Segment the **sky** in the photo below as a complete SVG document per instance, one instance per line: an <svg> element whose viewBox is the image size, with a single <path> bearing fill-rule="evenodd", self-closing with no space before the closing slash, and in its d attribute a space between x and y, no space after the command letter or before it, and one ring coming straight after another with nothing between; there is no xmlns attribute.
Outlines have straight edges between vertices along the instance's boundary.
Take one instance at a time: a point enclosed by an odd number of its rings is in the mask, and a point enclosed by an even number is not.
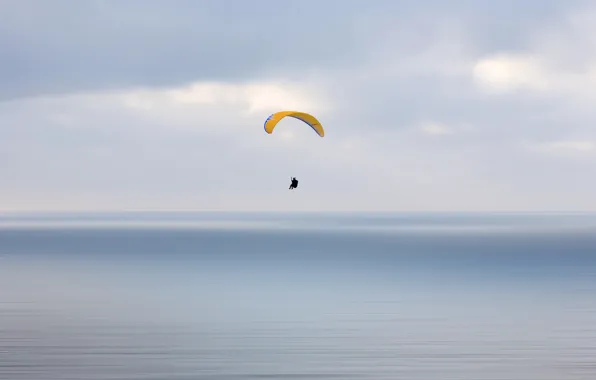
<svg viewBox="0 0 596 380"><path fill-rule="evenodd" d="M343 1L205 0L2 0L0 8L0 211L260 210L273 211L596 211L596 3L588 1L564 0L468 0L347 0ZM271 136L263 131L263 122L273 111L300 110L317 116L327 132L323 139L298 120L284 119ZM291 175L300 181L298 190L288 190Z"/></svg>

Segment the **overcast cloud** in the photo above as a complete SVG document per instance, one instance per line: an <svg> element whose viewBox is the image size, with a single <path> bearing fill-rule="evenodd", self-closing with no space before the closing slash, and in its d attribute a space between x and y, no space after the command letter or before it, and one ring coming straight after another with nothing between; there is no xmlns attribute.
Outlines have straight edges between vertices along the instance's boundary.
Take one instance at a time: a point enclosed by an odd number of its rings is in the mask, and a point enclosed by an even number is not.
<svg viewBox="0 0 596 380"><path fill-rule="evenodd" d="M596 210L596 6L593 2L568 0L438 1L329 1L220 0L216 1L150 0L3 0L0 5L0 210L311 210ZM284 120L272 136L262 130L266 116L282 109L298 109L317 114L327 131L324 139L296 120ZM301 184L296 192L287 191L290 176L297 176Z"/></svg>

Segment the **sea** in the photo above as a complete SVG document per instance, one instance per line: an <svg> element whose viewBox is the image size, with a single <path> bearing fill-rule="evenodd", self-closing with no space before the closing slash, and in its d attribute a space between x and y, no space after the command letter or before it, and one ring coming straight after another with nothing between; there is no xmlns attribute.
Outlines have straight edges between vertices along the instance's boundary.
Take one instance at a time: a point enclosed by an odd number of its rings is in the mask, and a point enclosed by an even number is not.
<svg viewBox="0 0 596 380"><path fill-rule="evenodd" d="M596 380L596 214L438 213L330 213L132 212L128 213L5 213L0 215L0 380L317 380L322 379L421 380Z"/></svg>

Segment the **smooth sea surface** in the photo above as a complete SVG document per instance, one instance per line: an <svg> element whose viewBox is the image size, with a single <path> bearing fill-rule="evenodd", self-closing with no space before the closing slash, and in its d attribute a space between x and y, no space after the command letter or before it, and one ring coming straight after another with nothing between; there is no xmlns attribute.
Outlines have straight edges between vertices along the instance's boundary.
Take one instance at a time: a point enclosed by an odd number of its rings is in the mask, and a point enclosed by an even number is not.
<svg viewBox="0 0 596 380"><path fill-rule="evenodd" d="M596 380L596 216L587 214L374 214L132 213L124 214L0 214L0 380L136 379L169 380L311 379L440 380Z"/></svg>

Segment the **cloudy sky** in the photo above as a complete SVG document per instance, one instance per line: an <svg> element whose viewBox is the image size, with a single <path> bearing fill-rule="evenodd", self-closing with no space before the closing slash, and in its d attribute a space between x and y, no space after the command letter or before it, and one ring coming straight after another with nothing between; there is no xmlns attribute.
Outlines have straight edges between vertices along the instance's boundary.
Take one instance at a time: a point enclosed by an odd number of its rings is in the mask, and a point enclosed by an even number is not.
<svg viewBox="0 0 596 380"><path fill-rule="evenodd" d="M0 1L0 210L534 210L596 210L596 3L588 1L560 0L443 0L409 1L389 0L297 1L261 0L6 0ZM294 108L317 115L328 133L323 139L297 120L284 120L271 136L263 131L263 121L274 111ZM288 192L289 176L299 177L299 190Z"/></svg>

